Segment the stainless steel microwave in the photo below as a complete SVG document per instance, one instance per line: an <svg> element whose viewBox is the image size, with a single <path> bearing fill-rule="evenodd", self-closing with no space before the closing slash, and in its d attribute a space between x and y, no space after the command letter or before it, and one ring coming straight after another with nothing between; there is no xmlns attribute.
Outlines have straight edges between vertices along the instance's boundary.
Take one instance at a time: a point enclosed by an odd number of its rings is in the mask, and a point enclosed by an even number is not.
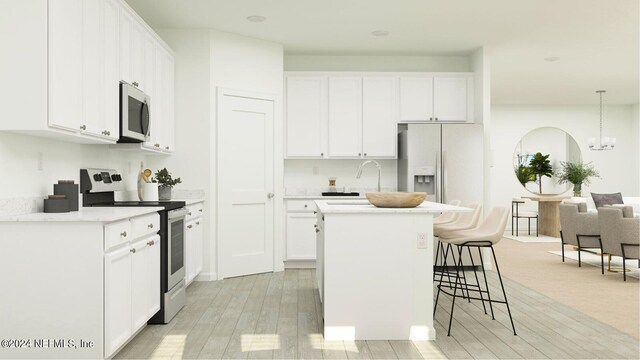
<svg viewBox="0 0 640 360"><path fill-rule="evenodd" d="M150 97L133 85L124 82L120 82L120 134L119 143L138 143L146 141L149 135L150 129Z"/></svg>

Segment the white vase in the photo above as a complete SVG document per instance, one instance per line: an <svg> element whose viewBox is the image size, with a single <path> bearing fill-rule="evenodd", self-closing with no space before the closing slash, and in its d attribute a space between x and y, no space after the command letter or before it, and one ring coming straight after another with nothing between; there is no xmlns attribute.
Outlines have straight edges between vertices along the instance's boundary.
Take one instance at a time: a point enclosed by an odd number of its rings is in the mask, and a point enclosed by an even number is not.
<svg viewBox="0 0 640 360"><path fill-rule="evenodd" d="M144 183L142 191L142 201L158 201L159 198L158 183Z"/></svg>

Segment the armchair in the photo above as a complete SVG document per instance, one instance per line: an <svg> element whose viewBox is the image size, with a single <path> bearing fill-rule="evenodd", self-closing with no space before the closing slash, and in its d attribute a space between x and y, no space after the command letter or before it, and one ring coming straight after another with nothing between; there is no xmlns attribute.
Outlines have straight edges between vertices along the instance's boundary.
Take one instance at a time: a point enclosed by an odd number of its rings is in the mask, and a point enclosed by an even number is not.
<svg viewBox="0 0 640 360"><path fill-rule="evenodd" d="M623 260L623 278L626 282L626 259L636 259L640 262L640 217L634 217L632 206L625 206L623 207L604 207L598 208L598 221L601 233L603 247L603 251L611 255L617 256L621 256Z"/></svg>
<svg viewBox="0 0 640 360"><path fill-rule="evenodd" d="M604 256L602 242L598 225L598 214L587 212L587 207L586 203L566 203L559 205L561 231L560 231L562 246L562 260L564 263L564 248L565 244L577 246L578 250L578 263L581 268L581 250L587 248L599 248L601 259L601 271L604 275Z"/></svg>

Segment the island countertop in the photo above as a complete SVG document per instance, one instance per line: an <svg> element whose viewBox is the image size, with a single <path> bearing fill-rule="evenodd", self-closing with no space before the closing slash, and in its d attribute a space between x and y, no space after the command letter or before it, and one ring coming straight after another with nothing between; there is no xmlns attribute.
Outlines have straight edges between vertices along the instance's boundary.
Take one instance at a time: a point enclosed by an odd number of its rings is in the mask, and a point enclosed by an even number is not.
<svg viewBox="0 0 640 360"><path fill-rule="evenodd" d="M473 209L463 207L426 201L413 208L380 208L373 205L367 200L346 199L344 200L316 200L315 202L320 212L324 214L338 214L342 213L346 214L365 213L385 214L406 213L431 213L435 214L443 212L469 212Z"/></svg>

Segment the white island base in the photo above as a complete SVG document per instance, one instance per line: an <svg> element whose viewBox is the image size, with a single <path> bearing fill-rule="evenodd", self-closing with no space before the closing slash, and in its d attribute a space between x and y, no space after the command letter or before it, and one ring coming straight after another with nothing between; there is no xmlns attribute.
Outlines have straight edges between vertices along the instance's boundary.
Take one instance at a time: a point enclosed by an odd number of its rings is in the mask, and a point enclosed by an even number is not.
<svg viewBox="0 0 640 360"><path fill-rule="evenodd" d="M375 208L366 201L316 201L318 209L317 273L324 318L324 340L435 340L436 334L433 325L433 216L445 210L464 211L468 209L426 202L416 208L406 209L385 209Z"/></svg>

